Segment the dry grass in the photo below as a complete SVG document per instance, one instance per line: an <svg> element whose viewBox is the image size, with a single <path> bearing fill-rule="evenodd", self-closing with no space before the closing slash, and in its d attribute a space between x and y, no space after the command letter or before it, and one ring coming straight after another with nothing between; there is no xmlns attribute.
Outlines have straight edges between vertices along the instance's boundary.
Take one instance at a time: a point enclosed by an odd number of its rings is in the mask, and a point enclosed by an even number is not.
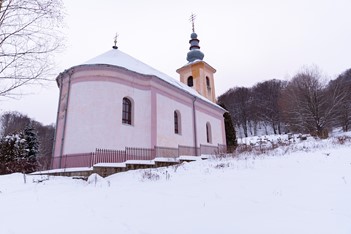
<svg viewBox="0 0 351 234"><path fill-rule="evenodd" d="M160 176L156 173L151 170L145 170L144 172L143 170L142 176L142 180L147 180L156 181L160 179Z"/></svg>

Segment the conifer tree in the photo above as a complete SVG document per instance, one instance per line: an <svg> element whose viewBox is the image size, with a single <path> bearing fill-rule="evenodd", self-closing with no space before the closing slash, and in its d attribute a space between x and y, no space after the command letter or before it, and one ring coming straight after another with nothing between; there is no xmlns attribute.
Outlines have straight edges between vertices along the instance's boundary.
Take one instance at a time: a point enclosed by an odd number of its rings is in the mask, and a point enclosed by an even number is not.
<svg viewBox="0 0 351 234"><path fill-rule="evenodd" d="M18 172L29 173L35 171L39 164L37 156L39 151L39 142L37 136L37 134L32 126L27 126L24 130L19 133L10 134L4 137L0 140L0 174L4 174Z"/></svg>
<svg viewBox="0 0 351 234"><path fill-rule="evenodd" d="M24 147L23 164L24 168L23 168L25 172L30 172L35 171L35 170L38 165L38 158L37 158L39 150L39 143L38 139L37 134L32 125L28 125L24 130L22 134L25 141L24 143Z"/></svg>
<svg viewBox="0 0 351 234"><path fill-rule="evenodd" d="M223 116L224 116L225 129L226 137L226 144L228 148L230 151L236 147L237 145L237 140L235 130L232 121L232 119L229 112L225 112ZM225 105L220 103L219 105L223 108L226 109Z"/></svg>
<svg viewBox="0 0 351 234"><path fill-rule="evenodd" d="M21 134L19 134L13 133L15 134L8 135L4 137L0 140L0 174L4 174L11 173L19 171L21 171L21 165L23 155L25 155L25 141L22 137Z"/></svg>

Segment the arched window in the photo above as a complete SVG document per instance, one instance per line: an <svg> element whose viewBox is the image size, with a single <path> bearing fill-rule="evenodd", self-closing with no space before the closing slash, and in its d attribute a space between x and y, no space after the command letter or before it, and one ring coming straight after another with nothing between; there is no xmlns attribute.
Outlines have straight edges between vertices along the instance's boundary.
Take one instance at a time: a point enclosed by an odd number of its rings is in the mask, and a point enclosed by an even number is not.
<svg viewBox="0 0 351 234"><path fill-rule="evenodd" d="M189 87L193 87L193 77L191 76L189 76L187 80L187 84Z"/></svg>
<svg viewBox="0 0 351 234"><path fill-rule="evenodd" d="M122 118L122 123L130 125L132 125L132 104L131 100L125 97L124 99L123 97L123 101Z"/></svg>
<svg viewBox="0 0 351 234"><path fill-rule="evenodd" d="M181 117L180 112L176 110L175 112L174 110L174 133L179 134L181 134Z"/></svg>
<svg viewBox="0 0 351 234"><path fill-rule="evenodd" d="M212 139L211 126L209 122L207 122L206 125L206 129L207 143L212 143Z"/></svg>
<svg viewBox="0 0 351 234"><path fill-rule="evenodd" d="M211 89L211 87L209 77L206 76L206 83L207 89Z"/></svg>

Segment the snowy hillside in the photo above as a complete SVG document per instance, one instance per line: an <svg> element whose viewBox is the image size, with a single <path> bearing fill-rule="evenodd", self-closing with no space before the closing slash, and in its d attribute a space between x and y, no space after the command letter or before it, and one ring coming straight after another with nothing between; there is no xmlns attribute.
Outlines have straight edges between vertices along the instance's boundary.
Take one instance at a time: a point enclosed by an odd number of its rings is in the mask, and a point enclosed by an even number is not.
<svg viewBox="0 0 351 234"><path fill-rule="evenodd" d="M246 154L233 158L231 157L186 163L175 167L130 171L113 175L104 179L93 174L87 181L61 177L31 176L27 174L25 184L23 175L19 174L0 176L0 234L21 234L25 233L38 234L80 233L89 234L98 233L109 234L124 233L128 234L147 233L154 234L235 233L244 234L248 233L291 234L315 233L322 234L347 234L351 233L351 141L339 145L335 140L316 141L312 140L301 142L295 145L270 151L268 155L257 156Z"/></svg>

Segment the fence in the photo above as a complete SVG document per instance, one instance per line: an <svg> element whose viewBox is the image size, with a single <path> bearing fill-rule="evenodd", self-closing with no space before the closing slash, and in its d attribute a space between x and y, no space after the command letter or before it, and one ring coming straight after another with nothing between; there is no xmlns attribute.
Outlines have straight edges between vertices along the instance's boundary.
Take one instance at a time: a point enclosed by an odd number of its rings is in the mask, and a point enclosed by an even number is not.
<svg viewBox="0 0 351 234"><path fill-rule="evenodd" d="M92 164L92 160L95 153L83 153L81 154L76 154L64 155L61 157L54 157L52 160L52 164L51 164L53 169L62 168L84 167L90 167Z"/></svg>
<svg viewBox="0 0 351 234"><path fill-rule="evenodd" d="M195 147L185 146L179 145L178 148L164 147L160 147L156 146L153 148L138 148L126 147L125 150L98 149L94 152L88 153L64 155L60 157L55 157L52 159L51 166L52 169L62 168L85 167L91 167L98 163L121 163L130 160L152 160L158 157L172 158L176 158L180 156L198 156L202 154L210 154L212 155L220 153L223 153L227 150L225 145L212 146L204 145L200 145L200 147Z"/></svg>
<svg viewBox="0 0 351 234"><path fill-rule="evenodd" d="M126 161L126 151L120 150L99 149L98 149L96 149L95 154L92 161L92 165L93 165L97 163L121 163Z"/></svg>
<svg viewBox="0 0 351 234"><path fill-rule="evenodd" d="M155 154L155 149L143 148L132 148L126 147L126 151L125 149L126 155L126 160L151 160L155 159L156 155Z"/></svg>

